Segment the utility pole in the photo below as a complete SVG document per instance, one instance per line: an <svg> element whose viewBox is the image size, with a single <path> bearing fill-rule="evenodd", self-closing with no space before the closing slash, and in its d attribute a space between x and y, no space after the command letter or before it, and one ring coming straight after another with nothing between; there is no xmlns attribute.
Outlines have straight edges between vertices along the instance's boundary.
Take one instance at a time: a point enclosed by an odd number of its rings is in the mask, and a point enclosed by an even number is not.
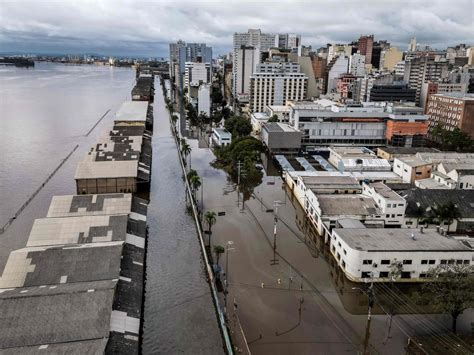
<svg viewBox="0 0 474 355"><path fill-rule="evenodd" d="M277 216L278 210L278 206L280 205L281 201L274 201L273 205L274 207L275 212L274 217L273 238L273 259L269 262L271 262L271 265L278 265L278 259L276 259L276 242L277 230L278 214Z"/></svg>
<svg viewBox="0 0 474 355"><path fill-rule="evenodd" d="M224 313L227 317L227 304L228 284L228 277L229 273L228 258L229 252L230 250L234 250L235 249L230 247L233 245L233 241L228 241L226 247L226 262L225 277L224 284L225 282L224 299Z"/></svg>
<svg viewBox="0 0 474 355"><path fill-rule="evenodd" d="M242 164L239 159L239 161L237 163L238 172L237 187L238 201L238 205L240 205L240 192L239 194L240 180L241 168Z"/></svg>
<svg viewBox="0 0 474 355"><path fill-rule="evenodd" d="M375 273L371 272L371 281L370 285L366 291L362 289L357 287L352 287L353 290L357 289L366 294L368 298L368 305L367 322L366 331L364 339L364 350L363 354L369 354L370 352L368 351L370 335L371 316L373 305L374 307L374 291L373 284L374 274Z"/></svg>
<svg viewBox="0 0 474 355"><path fill-rule="evenodd" d="M245 179L247 175L246 176L246 171L242 169L244 171L241 171L241 178L243 178L241 182L242 184L242 211L244 210L245 206Z"/></svg>
<svg viewBox="0 0 474 355"><path fill-rule="evenodd" d="M202 226L203 221L204 207L203 202L203 198L204 182L204 178L202 178L201 185L201 213L200 215L201 219L200 217L201 224Z"/></svg>

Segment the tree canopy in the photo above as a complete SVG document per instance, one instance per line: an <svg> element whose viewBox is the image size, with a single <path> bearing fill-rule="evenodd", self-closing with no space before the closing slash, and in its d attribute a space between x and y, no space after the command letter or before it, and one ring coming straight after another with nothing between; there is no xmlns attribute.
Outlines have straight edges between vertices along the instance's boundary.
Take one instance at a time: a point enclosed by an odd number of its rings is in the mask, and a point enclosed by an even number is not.
<svg viewBox="0 0 474 355"><path fill-rule="evenodd" d="M439 123L431 132L431 136L434 141L439 145L442 150L451 150L455 151L466 152L474 150L474 140L467 134L463 132L458 128L454 128L452 131L446 129Z"/></svg>
<svg viewBox="0 0 474 355"><path fill-rule="evenodd" d="M233 116L226 120L224 125L226 129L227 130L232 133L233 138L234 137L239 137L246 136L250 134L252 130L252 127L250 123L246 118L239 116Z"/></svg>

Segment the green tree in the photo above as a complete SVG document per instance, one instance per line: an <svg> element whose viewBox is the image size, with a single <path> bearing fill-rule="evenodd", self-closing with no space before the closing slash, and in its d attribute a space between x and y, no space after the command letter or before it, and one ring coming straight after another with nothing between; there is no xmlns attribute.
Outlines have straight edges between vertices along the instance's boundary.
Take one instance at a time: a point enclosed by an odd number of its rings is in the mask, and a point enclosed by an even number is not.
<svg viewBox="0 0 474 355"><path fill-rule="evenodd" d="M455 334L457 330L457 320L459 316L465 310L474 307L474 266L454 263L455 261L451 259L451 263L439 265L429 271L428 275L430 280L423 285L423 291L425 296L429 301L437 310L445 313L449 313L452 317L452 330Z"/></svg>
<svg viewBox="0 0 474 355"><path fill-rule="evenodd" d="M460 213L458 207L451 201L439 206L433 208L433 213L440 225L443 225L446 221L447 225L447 232L449 232L450 225L452 224L454 220L460 218Z"/></svg>
<svg viewBox="0 0 474 355"><path fill-rule="evenodd" d="M280 122L279 121L278 115L275 114L273 115L269 118L268 123L276 122Z"/></svg>
<svg viewBox="0 0 474 355"><path fill-rule="evenodd" d="M204 218L208 226L209 240L209 247L211 247L211 243L212 227L216 222L216 213L212 211L207 211L204 216Z"/></svg>
<svg viewBox="0 0 474 355"><path fill-rule="evenodd" d="M226 129L230 132L231 132L233 137L238 137L247 136L251 133L252 129L251 123L246 119L244 117L238 116L234 116L226 120L224 125Z"/></svg>
<svg viewBox="0 0 474 355"><path fill-rule="evenodd" d="M223 107L221 111L222 117L225 121L226 120L230 117L231 113L231 111L229 107Z"/></svg>
<svg viewBox="0 0 474 355"><path fill-rule="evenodd" d="M219 264L220 255L224 253L225 252L225 248L224 247L220 245L217 245L213 247L214 252L216 255L216 264Z"/></svg>

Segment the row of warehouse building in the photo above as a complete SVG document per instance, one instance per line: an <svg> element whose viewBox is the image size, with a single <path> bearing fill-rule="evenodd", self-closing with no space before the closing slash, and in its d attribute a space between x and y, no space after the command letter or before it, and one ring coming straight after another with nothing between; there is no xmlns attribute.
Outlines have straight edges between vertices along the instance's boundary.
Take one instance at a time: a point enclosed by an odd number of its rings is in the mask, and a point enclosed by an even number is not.
<svg viewBox="0 0 474 355"><path fill-rule="evenodd" d="M0 354L70 353L79 354L120 353L135 354L141 353L141 341L147 235L147 215L151 162L151 143L153 124L152 98L154 90L152 76L146 76L145 85L138 76L137 84L132 91L132 98L137 91L146 93L135 101L125 102L116 114L112 128L99 138L97 142L79 163L75 175L77 195L54 196L46 217L35 220L25 247L11 252L0 279L0 318L3 325L0 329Z"/></svg>
<svg viewBox="0 0 474 355"><path fill-rule="evenodd" d="M391 281L389 275L395 261L402 262L403 268L399 282L422 282L427 280L430 269L436 266L453 264L474 265L474 184L474 160L472 154L430 151L414 153L403 147L399 153L394 147L382 149L377 155L365 147L331 146L328 161L319 155L314 169L309 158L302 164L300 159L293 163L282 155L275 157L284 172L286 182L317 232L330 247L330 251L339 266L350 281L361 282L369 278L379 282ZM409 159L421 160L433 170L431 178L443 175L439 170L449 166L457 173L448 178L454 183L428 188L415 183L426 180L425 176L416 173L405 176L406 168L399 169L398 164ZM447 206L456 212L452 218L437 213ZM302 169L293 169L297 162ZM456 176L460 177L460 182L455 183ZM390 161L381 156L391 156Z"/></svg>

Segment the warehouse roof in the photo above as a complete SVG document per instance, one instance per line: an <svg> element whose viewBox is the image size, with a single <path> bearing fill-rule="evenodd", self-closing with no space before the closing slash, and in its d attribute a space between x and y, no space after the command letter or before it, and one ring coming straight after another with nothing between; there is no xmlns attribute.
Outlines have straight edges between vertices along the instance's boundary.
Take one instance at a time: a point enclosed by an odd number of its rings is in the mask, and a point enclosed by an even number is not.
<svg viewBox="0 0 474 355"><path fill-rule="evenodd" d="M417 209L420 207L425 211L429 211L434 207L443 205L450 202L454 203L457 207L460 214L461 218L474 218L474 190L465 190L457 189L453 190L449 189L429 189L409 188L411 189L399 190L397 191L399 195L403 197L407 202L406 215L409 216L416 216Z"/></svg>
<svg viewBox="0 0 474 355"><path fill-rule="evenodd" d="M301 178L308 189L317 193L318 191L328 189L342 189L361 190L361 186L354 177L350 176L301 176Z"/></svg>
<svg viewBox="0 0 474 355"><path fill-rule="evenodd" d="M68 283L73 282L82 282L111 279L118 279L120 271L120 264L123 242L108 242L104 243L93 243L74 245L39 247L29 247L16 250L10 253L0 281L0 288L23 287Z"/></svg>
<svg viewBox="0 0 474 355"><path fill-rule="evenodd" d="M47 217L77 216L94 215L101 215L124 214L129 213L132 208L132 194L105 194L83 195L75 195L53 196L48 212Z"/></svg>
<svg viewBox="0 0 474 355"><path fill-rule="evenodd" d="M115 215L111 216L91 216L71 217L49 218L36 219L34 223L27 243L27 247L52 245L92 243L114 241L125 241L128 219L128 215Z"/></svg>
<svg viewBox="0 0 474 355"><path fill-rule="evenodd" d="M107 338L100 338L100 339L77 341L49 344L43 344L31 346L17 347L5 349L1 350L2 355L15 355L19 354L26 355L38 355L47 352L50 354L65 354L72 355L95 354L100 354L104 353L107 343Z"/></svg>
<svg viewBox="0 0 474 355"><path fill-rule="evenodd" d="M86 179L109 178L125 178L127 177L136 178L138 173L138 160L110 161L104 161L98 162L87 157L78 164L75 174L74 179Z"/></svg>
<svg viewBox="0 0 474 355"><path fill-rule="evenodd" d="M365 196L356 194L356 195L349 194L345 195L339 195L317 195L318 200L323 216L361 216L374 215L379 213L379 210L373 199Z"/></svg>
<svg viewBox="0 0 474 355"><path fill-rule="evenodd" d="M110 318L115 285L116 281L105 281L65 284L46 286L32 287L3 290L0 294L0 310L2 326L0 330L0 349L24 346L34 346L68 342L85 341L107 338L110 330ZM86 342L85 346L91 346Z"/></svg>
<svg viewBox="0 0 474 355"><path fill-rule="evenodd" d="M435 230L426 229L422 232L416 229L411 229L407 228L397 229L366 228L354 229L334 228L333 233L338 236L353 249L364 251L472 251L472 248L457 240L449 237L443 236Z"/></svg>
<svg viewBox="0 0 474 355"><path fill-rule="evenodd" d="M121 106L117 112L115 116L115 121L136 121L145 122L147 117L148 103L147 101L125 101Z"/></svg>

